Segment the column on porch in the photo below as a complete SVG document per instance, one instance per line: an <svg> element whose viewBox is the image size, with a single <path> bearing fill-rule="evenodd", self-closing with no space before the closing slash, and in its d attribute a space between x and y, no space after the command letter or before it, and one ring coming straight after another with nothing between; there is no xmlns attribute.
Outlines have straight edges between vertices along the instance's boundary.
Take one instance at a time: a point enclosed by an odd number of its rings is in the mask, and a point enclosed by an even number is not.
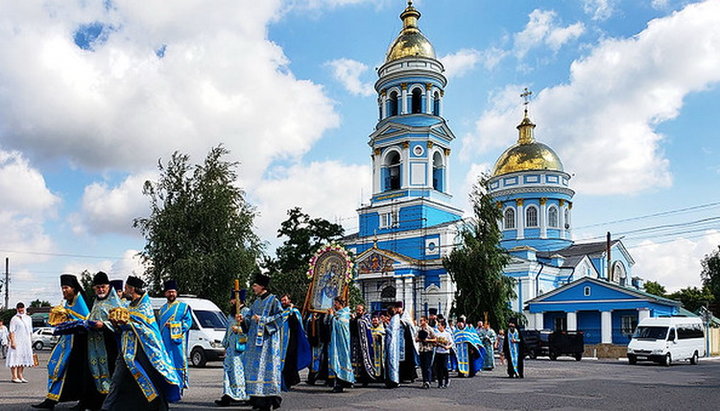
<svg viewBox="0 0 720 411"><path fill-rule="evenodd" d="M534 313L534 319L535 323L534 325L536 330L540 330L544 329L544 312Z"/></svg>
<svg viewBox="0 0 720 411"><path fill-rule="evenodd" d="M415 318L414 295L414 277L405 277L404 280L404 309L408 314L411 318Z"/></svg>
<svg viewBox="0 0 720 411"><path fill-rule="evenodd" d="M612 344L612 311L601 311L601 344Z"/></svg>
<svg viewBox="0 0 720 411"><path fill-rule="evenodd" d="M577 313L575 312L567 312L566 315L566 325L567 331L577 331Z"/></svg>
<svg viewBox="0 0 720 411"><path fill-rule="evenodd" d="M650 317L650 310L647 308L641 308L639 309L638 310L638 324L643 320Z"/></svg>

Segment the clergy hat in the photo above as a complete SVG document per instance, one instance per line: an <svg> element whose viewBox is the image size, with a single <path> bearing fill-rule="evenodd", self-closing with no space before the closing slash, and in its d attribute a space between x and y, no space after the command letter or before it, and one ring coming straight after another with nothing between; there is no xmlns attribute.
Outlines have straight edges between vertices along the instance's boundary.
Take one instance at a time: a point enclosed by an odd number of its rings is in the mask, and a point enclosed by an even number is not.
<svg viewBox="0 0 720 411"><path fill-rule="evenodd" d="M163 291L175 290L176 291L178 290L178 286L176 280L172 279L170 279L164 282L164 287Z"/></svg>
<svg viewBox="0 0 720 411"><path fill-rule="evenodd" d="M61 286L68 286L73 288L78 292L82 290L82 287L78 281L76 276L71 274L62 274L60 277Z"/></svg>
<svg viewBox="0 0 720 411"><path fill-rule="evenodd" d="M92 284L93 286L97 285L101 285L110 284L109 278L108 277L106 273L102 271L100 271L94 275Z"/></svg>
<svg viewBox="0 0 720 411"><path fill-rule="evenodd" d="M508 323L512 323L516 325L518 325L518 319L513 317L508 320Z"/></svg>
<svg viewBox="0 0 720 411"><path fill-rule="evenodd" d="M429 315L437 315L438 313L438 309L436 308L430 308L428 309Z"/></svg>
<svg viewBox="0 0 720 411"><path fill-rule="evenodd" d="M117 291L122 291L123 289L123 280L111 280L110 283L111 287L115 289Z"/></svg>
<svg viewBox="0 0 720 411"><path fill-rule="evenodd" d="M128 285L137 288L144 288L145 284L140 278L133 276L128 276L126 283Z"/></svg>
<svg viewBox="0 0 720 411"><path fill-rule="evenodd" d="M403 306L404 306L402 301L397 301L394 303L394 307L397 308L403 308Z"/></svg>
<svg viewBox="0 0 720 411"><path fill-rule="evenodd" d="M270 281L270 277L262 274L258 273L255 278L254 280L254 284L257 284L264 287L264 288L268 288Z"/></svg>

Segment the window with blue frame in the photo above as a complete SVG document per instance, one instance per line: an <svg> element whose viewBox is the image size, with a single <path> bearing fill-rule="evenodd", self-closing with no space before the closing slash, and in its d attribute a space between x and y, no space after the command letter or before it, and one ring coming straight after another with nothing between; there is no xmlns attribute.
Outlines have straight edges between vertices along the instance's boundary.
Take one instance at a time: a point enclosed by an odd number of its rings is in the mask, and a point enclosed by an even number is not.
<svg viewBox="0 0 720 411"><path fill-rule="evenodd" d="M536 207L532 206L528 206L526 210L526 226L529 227L537 227L538 225L538 212Z"/></svg>
<svg viewBox="0 0 720 411"><path fill-rule="evenodd" d="M388 115L391 116L397 116L399 112L399 105L398 92L394 91L390 93L389 104L389 108Z"/></svg>
<svg viewBox="0 0 720 411"><path fill-rule="evenodd" d="M557 207L553 206L551 206L548 210L548 226L552 228L559 228L558 217L558 212Z"/></svg>
<svg viewBox="0 0 720 411"><path fill-rule="evenodd" d="M438 116L440 115L440 96L438 92L434 92L433 107L433 115Z"/></svg>
<svg viewBox="0 0 720 411"><path fill-rule="evenodd" d="M419 87L412 90L411 111L411 113L415 114L417 113L421 113L422 111L422 92Z"/></svg>
<svg viewBox="0 0 720 411"><path fill-rule="evenodd" d="M515 229L515 210L511 208L509 208L505 210L504 217L504 229Z"/></svg>

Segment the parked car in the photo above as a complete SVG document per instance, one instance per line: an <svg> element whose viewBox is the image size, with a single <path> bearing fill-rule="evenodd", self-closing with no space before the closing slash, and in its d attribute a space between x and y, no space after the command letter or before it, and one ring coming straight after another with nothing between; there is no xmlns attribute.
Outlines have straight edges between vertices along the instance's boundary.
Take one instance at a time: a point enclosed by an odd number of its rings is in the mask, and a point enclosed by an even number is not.
<svg viewBox="0 0 720 411"><path fill-rule="evenodd" d="M652 361L669 366L675 361L687 360L692 364L698 364L698 357L706 355L704 330L701 318L685 317L658 317L643 319L638 325L628 346L627 353L629 364L633 365L640 361Z"/></svg>
<svg viewBox="0 0 720 411"><path fill-rule="evenodd" d="M560 356L571 356L580 362L584 351L584 335L582 331L560 331L538 330L522 330L522 334L525 342L526 351L526 355L532 359L542 356L548 356L551 360L555 360Z"/></svg>
<svg viewBox="0 0 720 411"><path fill-rule="evenodd" d="M58 343L59 336L53 335L54 328L50 327L42 327L34 330L32 336L32 344L33 348L37 351L41 350L45 348L52 348Z"/></svg>
<svg viewBox="0 0 720 411"><path fill-rule="evenodd" d="M225 349L222 342L228 323L227 316L211 301L199 298L180 296L177 300L187 303L191 309L193 321L187 340L186 352L190 364L195 367L204 367L208 361L220 361L224 360L225 354ZM163 298L150 298L157 317L160 308L167 300Z"/></svg>

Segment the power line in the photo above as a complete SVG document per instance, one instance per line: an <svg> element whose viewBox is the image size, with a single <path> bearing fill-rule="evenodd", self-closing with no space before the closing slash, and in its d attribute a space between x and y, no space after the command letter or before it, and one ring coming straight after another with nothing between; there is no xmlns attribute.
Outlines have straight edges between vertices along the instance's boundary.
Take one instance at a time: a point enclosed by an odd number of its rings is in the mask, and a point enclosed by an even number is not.
<svg viewBox="0 0 720 411"><path fill-rule="evenodd" d="M0 252L5 253L19 254L36 255L48 256L67 257L83 258L102 259L121 259L125 257L119 256L110 256L88 255L79 254L61 253L39 252L32 251L12 250L0 249Z"/></svg>
<svg viewBox="0 0 720 411"><path fill-rule="evenodd" d="M706 208L712 208L720 206L720 202L715 202L678 209L644 215L623 219L617 220L601 223L597 223L583 226L575 227L575 229L579 229L595 227L614 224L644 219L669 215L698 210Z"/></svg>

